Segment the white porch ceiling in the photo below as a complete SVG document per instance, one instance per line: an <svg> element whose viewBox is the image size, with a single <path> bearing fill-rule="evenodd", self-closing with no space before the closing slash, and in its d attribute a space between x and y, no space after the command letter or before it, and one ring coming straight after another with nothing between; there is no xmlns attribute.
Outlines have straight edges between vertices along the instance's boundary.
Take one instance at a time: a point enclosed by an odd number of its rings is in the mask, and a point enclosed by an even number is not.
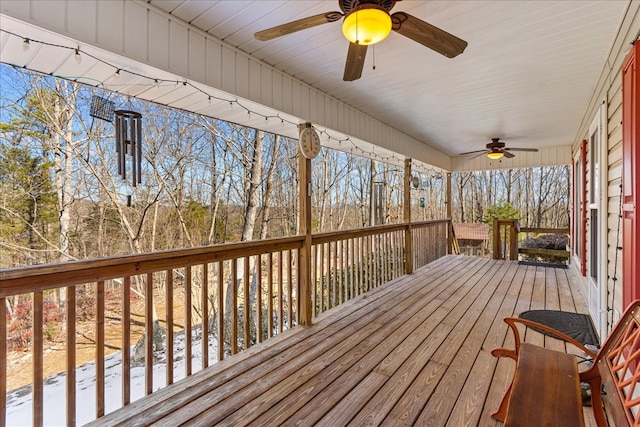
<svg viewBox="0 0 640 427"><path fill-rule="evenodd" d="M629 3L625 0L585 1L576 0L514 1L398 1L392 12L405 11L463 39L469 44L464 53L453 59L446 58L394 32L375 48L376 70L372 69L373 49L369 49L362 78L353 82L341 81L348 45L341 32L341 21L327 24L266 42L255 41L253 34L257 31L307 16L340 9L336 0L318 1L237 1L148 0L149 5L214 37L401 132L451 157L463 152L481 149L493 137L500 137L511 147L533 147L549 149L568 146L583 136L578 133L591 97ZM136 87L135 79L119 83L121 91L182 108L240 122L249 121L240 112L206 107L189 99L188 87L155 91ZM43 47L26 59L20 43L10 41L6 34L1 34L1 61L56 74L64 74L65 59ZM101 51L95 51L110 63L158 76L160 72L141 62L135 63ZM85 76L103 80L113 69L83 60ZM0 26L34 33L20 35L33 38L53 36L32 26L20 27L5 17ZM61 2L32 2L31 8L49 3ZM103 2L102 8L106 10L110 2ZM253 122L256 127L266 126ZM257 103L252 109L259 111Z"/></svg>

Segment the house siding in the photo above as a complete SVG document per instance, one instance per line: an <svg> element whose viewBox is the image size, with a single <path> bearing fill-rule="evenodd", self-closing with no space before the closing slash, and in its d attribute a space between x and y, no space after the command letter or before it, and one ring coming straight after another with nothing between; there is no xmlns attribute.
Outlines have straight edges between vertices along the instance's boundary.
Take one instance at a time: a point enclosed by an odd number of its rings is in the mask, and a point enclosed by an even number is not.
<svg viewBox="0 0 640 427"><path fill-rule="evenodd" d="M611 329L611 325L618 320L623 310L622 288L622 255L616 248L621 244L620 205L622 167L622 88L621 68L632 42L637 39L640 29L640 2L629 2L627 11L613 42L611 50L583 118L582 125L572 146L572 153L579 153L581 141L589 138L589 127L601 104L605 101L606 120L603 129L603 142L607 147L605 160L606 164L607 184L603 193L606 197L606 247L606 291L607 296L606 307L607 311L606 315L607 323L605 334ZM588 293L588 277L582 276L574 263L574 267L580 278L580 284L584 292ZM587 224L587 236L590 236L589 224ZM588 163L587 170L592 167Z"/></svg>

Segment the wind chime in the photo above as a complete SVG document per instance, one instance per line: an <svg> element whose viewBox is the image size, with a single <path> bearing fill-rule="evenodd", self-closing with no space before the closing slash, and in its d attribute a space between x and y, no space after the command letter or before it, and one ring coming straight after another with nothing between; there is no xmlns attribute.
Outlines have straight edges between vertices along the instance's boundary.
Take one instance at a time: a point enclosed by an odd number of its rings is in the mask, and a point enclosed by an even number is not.
<svg viewBox="0 0 640 427"><path fill-rule="evenodd" d="M136 187L141 181L141 168L142 150L141 146L142 140L142 115L138 112L126 110L115 110L116 146L116 150L118 174L125 180L127 179L126 154L131 155L131 178L133 187Z"/></svg>

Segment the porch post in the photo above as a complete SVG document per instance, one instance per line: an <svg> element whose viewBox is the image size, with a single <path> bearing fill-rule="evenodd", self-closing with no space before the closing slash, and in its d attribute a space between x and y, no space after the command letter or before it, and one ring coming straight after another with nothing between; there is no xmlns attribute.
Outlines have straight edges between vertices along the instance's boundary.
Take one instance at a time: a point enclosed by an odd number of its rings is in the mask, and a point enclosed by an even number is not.
<svg viewBox="0 0 640 427"><path fill-rule="evenodd" d="M298 171L299 193L299 234L304 235L305 239L299 253L299 269L298 273L299 287L299 306L300 310L299 315L299 324L306 326L310 326L312 322L311 267L311 251L312 247L311 220L311 160L304 157L298 147L298 160L299 166ZM301 131L304 124L300 126Z"/></svg>
<svg viewBox="0 0 640 427"><path fill-rule="evenodd" d="M447 253L452 255L453 251L453 239L452 232L453 228L452 221L452 208L451 201L452 197L451 180L451 173L447 171L446 178L446 212L446 216L449 220L449 227L447 235Z"/></svg>
<svg viewBox="0 0 640 427"><path fill-rule="evenodd" d="M406 272L406 274L411 274L413 271L412 227L411 222L411 196L410 192L411 178L411 167L412 161L410 158L404 160L404 203L403 210L404 222L408 224L405 233Z"/></svg>

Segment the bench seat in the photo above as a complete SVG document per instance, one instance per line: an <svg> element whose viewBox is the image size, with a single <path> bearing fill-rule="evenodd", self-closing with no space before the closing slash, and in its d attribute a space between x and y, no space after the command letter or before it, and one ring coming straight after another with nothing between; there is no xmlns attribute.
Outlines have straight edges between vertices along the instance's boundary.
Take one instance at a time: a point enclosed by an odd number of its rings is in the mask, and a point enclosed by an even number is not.
<svg viewBox="0 0 640 427"><path fill-rule="evenodd" d="M513 386L506 417L505 426L516 427L531 427L532 420L536 420L536 425L545 426L584 426L579 375L576 360L573 355L559 352L526 343L522 343L513 382Z"/></svg>

